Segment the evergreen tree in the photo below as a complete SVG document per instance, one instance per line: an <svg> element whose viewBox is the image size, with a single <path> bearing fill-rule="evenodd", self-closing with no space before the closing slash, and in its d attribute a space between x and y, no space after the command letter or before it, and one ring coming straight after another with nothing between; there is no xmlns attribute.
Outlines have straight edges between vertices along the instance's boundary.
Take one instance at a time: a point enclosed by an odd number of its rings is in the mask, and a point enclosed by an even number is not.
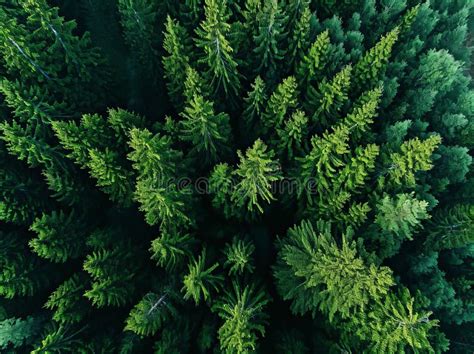
<svg viewBox="0 0 474 354"><path fill-rule="evenodd" d="M201 96L194 95L193 99L189 102L185 109L181 114L183 121L181 121L181 140L188 141L194 146L189 153L197 157L202 157L204 161L213 162L217 161L228 153L231 130L229 122L229 116L225 113L215 114L212 103L206 100Z"/></svg>
<svg viewBox="0 0 474 354"><path fill-rule="evenodd" d="M271 183L280 180L277 162L273 161L274 154L272 150L267 151L267 146L260 140L256 140L253 146L247 150L245 156L239 151L237 152L241 161L233 173L239 179L232 193L231 200L240 208L245 207L248 211L253 212L255 207L261 214L264 210L260 204L262 201L268 203L275 199L271 192Z"/></svg>
<svg viewBox="0 0 474 354"><path fill-rule="evenodd" d="M205 18L196 30L197 37L196 44L203 52L198 62L207 66L206 77L207 82L213 87L215 95L221 90L225 91L225 95L236 96L240 87L240 80L236 62L233 56L233 50L229 42L229 36L230 26L227 22L230 16L226 1L218 0L205 0Z"/></svg>
<svg viewBox="0 0 474 354"><path fill-rule="evenodd" d="M147 336L155 334L171 317L176 316L178 313L172 302L174 298L168 291L161 294L147 293L143 298L132 310L126 322L125 330L131 331L141 336Z"/></svg>
<svg viewBox="0 0 474 354"><path fill-rule="evenodd" d="M393 46L398 38L399 32L399 28L397 27L381 38L379 42L375 46L365 53L365 54L361 59L354 67L353 77L354 87L357 92L375 87L376 86L387 65Z"/></svg>
<svg viewBox="0 0 474 354"><path fill-rule="evenodd" d="M83 273L75 273L72 277L63 283L53 292L52 292L45 305L46 308L54 311L53 319L59 323L70 324L80 322L88 314L89 310L87 305L87 301L83 296L86 286L88 282L87 279Z"/></svg>
<svg viewBox="0 0 474 354"><path fill-rule="evenodd" d="M204 249L197 260L192 260L188 265L188 274L185 275L183 282L184 299L192 298L196 304L199 304L202 297L206 301L210 300L210 291L213 290L218 292L220 287L219 285L223 280L223 276L212 274L220 264L216 263L206 269L206 250Z"/></svg>
<svg viewBox="0 0 474 354"><path fill-rule="evenodd" d="M266 316L262 311L269 301L265 294L262 290L256 290L253 286L249 286L242 288L239 284L234 282L232 291L227 292L214 304L213 309L224 322L218 331L220 344L220 348L227 353L248 353L257 349L256 342L259 335L263 336L265 333Z"/></svg>
<svg viewBox="0 0 474 354"><path fill-rule="evenodd" d="M186 79L186 72L190 59L190 41L184 28L175 20L168 16L166 23L166 28L163 45L164 49L168 55L163 57L164 74L167 80L168 95L175 105L179 107L182 106L184 90L184 83Z"/></svg>
<svg viewBox="0 0 474 354"><path fill-rule="evenodd" d="M257 16L258 26L258 33L254 38L255 45L254 52L258 59L258 66L255 68L257 72L261 72L265 73L264 77L267 82L271 78L279 77L277 70L281 61L284 57L286 53L284 47L284 40L287 35L285 29L287 24L288 18L282 9L282 2L276 0L265 1L261 13ZM271 81L273 84L275 81Z"/></svg>
<svg viewBox="0 0 474 354"><path fill-rule="evenodd" d="M68 215L61 211L57 212L53 212L49 215L44 214L41 218L37 218L32 224L30 229L37 233L37 237L30 240L29 244L33 251L41 257L56 262L63 263L69 259L76 258L84 254L85 238L87 232L87 228L81 228L84 223L84 219L72 212Z"/></svg>

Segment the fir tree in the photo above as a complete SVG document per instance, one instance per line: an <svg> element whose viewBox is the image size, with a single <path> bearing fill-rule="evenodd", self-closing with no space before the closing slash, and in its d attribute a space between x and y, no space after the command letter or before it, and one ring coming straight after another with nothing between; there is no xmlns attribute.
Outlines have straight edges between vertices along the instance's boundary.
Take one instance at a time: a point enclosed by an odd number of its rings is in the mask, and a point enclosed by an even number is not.
<svg viewBox="0 0 474 354"><path fill-rule="evenodd" d="M381 38L379 42L364 55L361 59L354 67L353 77L354 87L357 92L368 88L372 88L377 85L378 81L386 67L393 47L398 38L399 32L399 28L397 27Z"/></svg>
<svg viewBox="0 0 474 354"><path fill-rule="evenodd" d="M212 274L220 264L216 263L206 269L206 250L204 249L197 260L192 260L188 265L188 274L185 275L183 282L184 299L192 298L196 304L199 304L201 300L208 301L211 297L211 290L218 292L220 287L220 284L223 280L223 276Z"/></svg>
<svg viewBox="0 0 474 354"><path fill-rule="evenodd" d="M261 213L263 213L263 208L259 203L264 202L269 203L275 199L271 192L271 183L277 181L281 178L278 167L277 162L273 161L274 154L272 150L267 151L267 146L260 140L256 140L253 146L247 150L245 156L239 151L238 154L241 161L233 173L239 179L232 193L231 200L239 207L245 207L248 211L253 212L255 207Z"/></svg>
<svg viewBox="0 0 474 354"><path fill-rule="evenodd" d="M236 62L233 56L233 50L229 42L229 36L230 26L227 22L229 17L229 12L226 1L218 0L205 0L205 18L196 31L197 37L196 44L204 53L198 61L207 66L206 79L213 88L216 94L222 89L226 95L236 96L240 87L240 80Z"/></svg>
<svg viewBox="0 0 474 354"><path fill-rule="evenodd" d="M61 212L53 212L49 215L44 214L41 218L37 218L32 224L30 229L37 233L37 237L30 240L29 244L33 251L41 257L56 262L63 263L69 259L76 258L84 254L85 238L88 229L80 227L84 224L84 219L72 212L68 214Z"/></svg>
<svg viewBox="0 0 474 354"><path fill-rule="evenodd" d="M126 322L125 330L133 332L141 336L149 336L154 334L172 317L178 315L177 311L172 302L174 297L168 293L170 292L165 292L161 294L147 293L143 298L132 310Z"/></svg>
<svg viewBox="0 0 474 354"><path fill-rule="evenodd" d="M261 12L258 16L258 33L254 38L255 46L254 51L258 59L257 71L265 73L264 79L278 77L277 69L286 52L283 46L283 42L287 34L285 30L288 19L285 15L282 9L282 3L277 0L270 0L265 2Z"/></svg>
<svg viewBox="0 0 474 354"><path fill-rule="evenodd" d="M248 353L257 349L256 342L259 335L263 336L265 332L266 315L263 313L263 309L269 301L265 294L262 290L255 290L254 286L249 286L242 288L239 284L234 282L232 291L227 292L214 304L213 309L224 322L218 331L220 344L220 348L227 353Z"/></svg>
<svg viewBox="0 0 474 354"><path fill-rule="evenodd" d="M179 107L182 105L184 92L184 83L186 79L186 71L190 61L189 54L190 42L185 29L180 25L178 21L172 19L168 15L166 22L166 27L163 46L168 55L163 57L162 62L163 60L164 73L167 81L168 94L171 100L174 100L174 104Z"/></svg>
<svg viewBox="0 0 474 354"><path fill-rule="evenodd" d="M218 161L221 157L225 156L228 152L231 130L229 122L229 116L224 113L215 114L212 103L206 100L201 96L195 95L185 108L181 115L183 119L181 122L181 140L188 141L194 146L189 153L197 157L202 157L205 161L212 162Z"/></svg>

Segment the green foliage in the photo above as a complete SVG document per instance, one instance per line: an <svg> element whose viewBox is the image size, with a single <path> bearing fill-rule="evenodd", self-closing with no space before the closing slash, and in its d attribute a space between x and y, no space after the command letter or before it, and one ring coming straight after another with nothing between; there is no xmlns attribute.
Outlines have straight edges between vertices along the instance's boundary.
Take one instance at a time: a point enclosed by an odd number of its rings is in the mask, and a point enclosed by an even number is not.
<svg viewBox="0 0 474 354"><path fill-rule="evenodd" d="M136 275L136 264L139 259L134 258L134 253L129 251L129 249L123 245L122 247L118 246L112 249L102 250L96 251L86 257L83 266L84 270L89 273L93 280L91 285L91 289L87 290L84 294L85 297L92 301L93 305L100 308L106 306L121 306L127 303L131 300L135 286L131 281ZM126 269L122 268L122 272L116 273L117 267L124 267L126 264Z"/></svg>
<svg viewBox="0 0 474 354"><path fill-rule="evenodd" d="M20 348L30 344L35 340L42 327L42 320L30 316L24 319L18 318L9 318L0 322L0 349L6 350L10 347L16 348Z"/></svg>
<svg viewBox="0 0 474 354"><path fill-rule="evenodd" d="M152 241L150 250L152 253L151 259L156 260L158 265L168 270L172 270L183 265L186 258L191 255L191 247L194 242L194 240L192 236L188 234L178 234L175 229L167 230L166 228L161 231L160 236Z"/></svg>
<svg viewBox="0 0 474 354"><path fill-rule="evenodd" d="M148 129L132 129L130 133L130 146L132 150L128 156L133 163L133 168L139 172L136 184L135 194L135 198L141 205L140 209L145 213L145 217L148 224L152 225L160 223L164 226L170 223L177 225L189 226L193 224L193 220L189 216L188 211L191 207L190 202L191 195L189 189L179 189L177 185L171 183L173 178L177 178L176 172L177 164L183 154L171 148L171 142L168 136L153 135Z"/></svg>
<svg viewBox="0 0 474 354"><path fill-rule="evenodd" d="M357 330L357 334L369 342L369 351L375 353L398 353L410 350L414 352L422 352L420 351L434 352L429 340L432 329L438 325L438 321L430 318L431 312L419 311L415 303L415 299L411 297L408 290L405 288L397 294L388 294L384 301L377 303L373 310L368 313L363 321L363 325Z"/></svg>
<svg viewBox="0 0 474 354"><path fill-rule="evenodd" d="M167 80L168 96L174 101L177 106L181 106L184 92L184 83L186 79L186 71L190 60L188 51L190 46L189 39L185 29L180 25L178 21L172 19L168 15L166 23L166 31L164 37L163 47L167 54L162 60L164 69L164 75Z"/></svg>
<svg viewBox="0 0 474 354"><path fill-rule="evenodd" d="M318 83L318 88L309 85L307 96L307 110L314 113L312 115L312 120L324 126L329 125L327 123L335 120L340 110L348 98L352 67L350 66L346 66L338 73L334 77L330 82L325 79Z"/></svg>
<svg viewBox="0 0 474 354"><path fill-rule="evenodd" d="M297 103L297 86L295 78L290 76L281 82L272 94L268 102L267 107L261 117L263 124L264 133L268 133L270 129L274 129L280 127L283 123L285 117L289 111L296 107Z"/></svg>
<svg viewBox="0 0 474 354"><path fill-rule="evenodd" d="M403 183L408 186L414 186L416 183L416 178L415 173L422 171L429 171L433 166L431 162L431 157L434 151L441 142L441 137L438 135L433 135L424 140L416 138L405 141L400 148L400 152L392 152L389 157L391 164L388 169L388 175L387 179L393 183L399 185Z"/></svg>
<svg viewBox="0 0 474 354"><path fill-rule="evenodd" d="M78 1L64 0L0 0L0 347L3 352L76 353L252 353L420 353L465 352L471 350L474 315L472 229L474 100L471 47L472 5L470 1L343 0L187 0L183 1L129 0ZM276 298L272 307L266 289Z"/></svg>
<svg viewBox="0 0 474 354"><path fill-rule="evenodd" d="M219 292L221 283L224 279L222 275L213 274L220 264L216 263L206 269L206 250L204 249L196 261L194 258L188 265L188 273L184 276L183 283L184 285L182 289L184 293L184 299L192 298L196 304L200 304L201 298L208 302L211 298L211 290Z"/></svg>
<svg viewBox="0 0 474 354"><path fill-rule="evenodd" d="M180 138L184 141L190 142L193 147L189 153L197 158L201 158L210 163L218 161L228 153L231 130L229 122L229 116L225 113L215 114L212 102L206 100L201 96L194 95L191 100L185 108L181 115L182 116Z"/></svg>
<svg viewBox="0 0 474 354"><path fill-rule="evenodd" d="M473 229L474 225L474 210L472 205L467 205L459 204L439 210L434 216L428 227L428 236L425 242L425 247L436 251L446 249L458 248L472 244L474 235Z"/></svg>
<svg viewBox="0 0 474 354"><path fill-rule="evenodd" d="M45 305L46 308L54 311L53 319L57 322L64 324L71 324L79 322L84 318L88 311L86 300L83 296L87 282L86 277L82 274L77 274L77 273L63 283L53 292L52 292Z"/></svg>
<svg viewBox="0 0 474 354"><path fill-rule="evenodd" d="M205 18L196 30L197 38L196 43L197 47L201 49L203 53L198 61L207 66L207 70L205 74L207 82L212 86L216 94L223 89L225 95L236 96L240 87L240 82L239 75L237 71L237 63L233 55L234 51L229 42L229 36L230 26L227 22L229 17L229 12L226 1L218 0L205 0L204 10L205 12Z"/></svg>
<svg viewBox="0 0 474 354"><path fill-rule="evenodd" d="M429 216L427 212L428 202L417 200L413 194L400 194L393 198L386 196L381 199L377 207L377 215L375 221L384 231L391 232L399 236L410 239L412 238L413 230L420 226L422 220L427 219Z"/></svg>
<svg viewBox="0 0 474 354"><path fill-rule="evenodd" d="M133 0L118 0L118 8L121 19L125 40L131 51L137 56L139 63L145 67L149 73L153 73L154 67L154 61L156 61L156 34L154 31L154 24L158 14L156 9L157 5L156 1Z"/></svg>
<svg viewBox="0 0 474 354"><path fill-rule="evenodd" d="M255 246L249 241L242 240L234 238L231 244L227 244L223 252L226 256L226 260L223 267L229 268L228 275L241 274L245 272L252 273L255 268L253 264L253 254L255 250Z"/></svg>
<svg viewBox="0 0 474 354"><path fill-rule="evenodd" d="M354 67L353 78L355 89L360 92L361 90L373 88L377 83L386 67L394 45L398 38L399 32L399 28L397 27L381 38L377 44L368 51L365 54L358 63Z"/></svg>
<svg viewBox="0 0 474 354"><path fill-rule="evenodd" d="M355 242L348 240L350 232L342 236L342 243L339 247L331 233L330 224L318 221L316 231L310 222L304 221L299 226L289 229L286 237L281 240L279 245L278 262L275 267L274 272L279 293L286 300L292 300L291 307L293 313L303 314L310 311L315 315L317 309L328 315L331 322L336 314L344 318L348 318L353 314L364 310L371 302L380 300L394 283L390 269L386 267L379 267L364 264L363 258L358 257Z"/></svg>
<svg viewBox="0 0 474 354"><path fill-rule="evenodd" d="M328 53L329 55L330 42L329 31L327 30L318 35L308 51L300 61L296 70L298 80L298 84L302 87L306 87L310 81L318 81L322 75L322 70L329 60Z"/></svg>
<svg viewBox="0 0 474 354"><path fill-rule="evenodd" d="M238 155L241 161L233 173L236 177L238 181L232 193L231 200L240 208L245 208L252 213L255 209L263 214L263 209L260 203L263 202L269 203L275 199L271 192L271 183L279 180L280 178L278 163L273 160L274 154L272 150L267 150L267 146L260 140L256 140L252 147L247 150L245 156L238 150Z"/></svg>
<svg viewBox="0 0 474 354"><path fill-rule="evenodd" d="M172 303L173 297L166 292L160 295L153 293L146 294L143 298L132 310L126 321L125 330L131 331L141 336L149 336L155 334L163 325L169 321L171 317L177 315L177 311Z"/></svg>
<svg viewBox="0 0 474 354"><path fill-rule="evenodd" d="M61 211L59 212L53 212L49 215L44 214L41 218L36 219L33 223L30 229L37 233L37 237L30 240L29 244L33 251L41 257L56 262L64 263L69 259L76 258L83 255L84 249L85 235L87 232L87 228L82 228L84 220L73 212L68 215Z"/></svg>
<svg viewBox="0 0 474 354"><path fill-rule="evenodd" d="M257 349L256 344L258 335L263 336L265 332L266 317L262 311L269 301L265 293L261 290L257 290L252 286L247 286L243 288L237 283L234 282L232 290L227 292L219 299L216 302L213 309L224 322L218 331L220 347L225 353L248 353Z"/></svg>
<svg viewBox="0 0 474 354"><path fill-rule="evenodd" d="M283 10L282 3L276 0L265 1L262 9L257 18L258 28L258 32L254 38L255 46L254 51L257 57L258 66L254 69L258 72L266 73L265 78L269 78L278 77L277 68L279 62L284 58L286 51L284 48L284 40L287 35L285 29L288 19Z"/></svg>

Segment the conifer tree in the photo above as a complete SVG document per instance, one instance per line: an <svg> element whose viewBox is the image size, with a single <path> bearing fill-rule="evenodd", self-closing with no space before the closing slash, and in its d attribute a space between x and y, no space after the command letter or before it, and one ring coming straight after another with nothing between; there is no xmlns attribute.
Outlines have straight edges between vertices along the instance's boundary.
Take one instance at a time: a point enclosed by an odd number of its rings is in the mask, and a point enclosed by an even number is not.
<svg viewBox="0 0 474 354"><path fill-rule="evenodd" d="M211 290L218 292L220 287L220 284L223 280L223 276L212 274L220 264L216 263L206 269L206 250L204 249L196 261L194 258L188 265L188 274L185 275L183 282L184 285L182 289L184 293L184 299L192 298L196 304L199 304L201 300L208 301L211 297Z"/></svg>
<svg viewBox="0 0 474 354"><path fill-rule="evenodd" d="M123 29L125 41L132 51L137 57L138 62L147 70L147 72L153 75L156 69L154 67L156 59L156 34L154 31L154 25L158 14L157 9L157 4L154 0L150 2L141 0L119 0L117 6L121 18L121 22Z"/></svg>
<svg viewBox="0 0 474 354"><path fill-rule="evenodd" d="M326 79L319 83L317 89L310 85L309 86L307 92L307 100L306 107L312 116L312 121L321 125L326 126L337 118L338 113L348 98L352 67L347 65L346 67L336 74L332 80L328 82Z"/></svg>
<svg viewBox="0 0 474 354"><path fill-rule="evenodd" d="M279 245L279 253L278 262L273 270L279 292L284 299L292 301L291 307L292 312L302 314L310 312L314 315L318 309L327 314L330 320L337 314L343 318L347 318L357 311L362 311L370 302L382 299L387 293L390 286L394 283L390 269L386 267L377 268L374 264L367 266L357 254L355 242L348 240L349 234L342 235L342 245L338 246L334 238L331 234L331 228L329 223L318 221L316 231L310 222L304 221L300 225L290 229L286 238L282 239Z"/></svg>
<svg viewBox="0 0 474 354"><path fill-rule="evenodd" d="M87 228L81 228L85 221L80 216L73 212L66 214L62 211L58 212L53 212L49 215L44 214L41 218L37 218L32 224L30 229L37 233L37 237L30 240L29 244L33 251L41 257L56 262L63 263L70 259L76 258L82 255L84 251L85 234L88 232Z"/></svg>
<svg viewBox="0 0 474 354"><path fill-rule="evenodd" d="M398 38L400 28L396 27L379 40L379 41L375 46L365 53L363 57L354 67L353 77L354 89L359 92L365 89L370 89L377 85L387 65L393 46Z"/></svg>
<svg viewBox="0 0 474 354"><path fill-rule="evenodd" d="M163 57L164 74L167 80L168 95L175 105L179 107L182 105L184 92L184 83L186 79L186 72L190 59L189 57L190 53L190 41L186 33L186 29L181 26L178 21L172 19L168 15L166 23L163 46L168 55Z"/></svg>
<svg viewBox="0 0 474 354"><path fill-rule="evenodd" d="M227 292L214 304L213 309L224 322L218 331L220 344L220 348L227 353L248 353L257 349L256 343L258 335L263 336L265 332L266 317L262 311L269 301L265 294L262 290L256 290L253 286L249 286L242 288L239 284L234 282L232 291Z"/></svg>
<svg viewBox="0 0 474 354"><path fill-rule="evenodd" d="M312 81L319 81L324 67L329 59L330 39L328 29L318 35L308 51L299 62L296 71L299 86L303 87L307 87L308 83Z"/></svg>
<svg viewBox="0 0 474 354"><path fill-rule="evenodd" d="M218 161L228 153L229 143L231 131L229 120L229 116L225 113L215 113L212 102L206 100L201 96L194 95L192 99L185 108L181 115L183 119L181 122L181 140L190 142L193 146L189 153L197 158L201 158L210 163Z"/></svg>
<svg viewBox="0 0 474 354"><path fill-rule="evenodd" d="M280 128L283 123L285 116L293 109L297 106L297 94L298 96L297 86L295 78L290 76L282 81L271 95L266 108L262 116L263 133L267 134L270 129Z"/></svg>
<svg viewBox="0 0 474 354"><path fill-rule="evenodd" d="M228 275L237 274L241 274L245 272L251 273L254 271L253 258L253 254L255 250L255 246L251 242L234 238L232 243L226 245L224 252L226 256L226 260L223 266L229 268Z"/></svg>
<svg viewBox="0 0 474 354"><path fill-rule="evenodd" d="M234 58L233 50L229 42L229 36L230 26L227 22L230 16L226 1L218 0L205 0L205 18L196 30L197 37L196 44L204 53L200 57L199 62L207 67L206 74L206 81L213 87L215 95L222 89L226 96L236 96L240 87L240 81L239 74L237 70L238 65Z"/></svg>
<svg viewBox="0 0 474 354"><path fill-rule="evenodd" d="M427 171L432 168L431 157L434 151L440 143L441 139L439 135L433 135L423 141L417 138L411 139L404 142L400 148L400 152L392 152L389 157L391 164L388 169L387 176L388 180L395 184L401 184L403 183L408 186L414 186L416 182L415 177L415 173L422 171Z"/></svg>
<svg viewBox="0 0 474 354"><path fill-rule="evenodd" d="M87 301L83 296L87 282L88 284L87 277L82 273L75 273L74 275L63 283L53 292L52 292L45 305L46 308L54 311L53 319L59 323L70 324L80 322L88 313L90 309L87 305Z"/></svg>
<svg viewBox="0 0 474 354"><path fill-rule="evenodd" d="M257 16L258 24L258 33L254 38L255 46L254 51L258 59L258 65L256 71L265 73L264 78L267 82L269 78L279 77L277 70L281 61L284 57L286 53L284 46L284 40L287 35L285 31L288 19L282 8L282 2L276 0L265 1L261 13Z"/></svg>
<svg viewBox="0 0 474 354"><path fill-rule="evenodd" d="M132 310L126 322L125 330L131 331L141 336L149 336L155 334L169 319L178 314L177 310L173 304L174 298L169 292L163 292L162 294L150 293L146 294L143 298Z"/></svg>
<svg viewBox="0 0 474 354"><path fill-rule="evenodd" d="M245 207L248 211L253 212L255 207L262 214L263 208L260 204L262 201L268 203L275 199L271 193L271 183L279 180L280 178L277 162L273 161L274 153L272 150L267 151L267 146L260 140L256 140L253 146L247 150L245 156L239 151L240 162L233 174L239 179L232 193L231 199L237 206L241 208Z"/></svg>

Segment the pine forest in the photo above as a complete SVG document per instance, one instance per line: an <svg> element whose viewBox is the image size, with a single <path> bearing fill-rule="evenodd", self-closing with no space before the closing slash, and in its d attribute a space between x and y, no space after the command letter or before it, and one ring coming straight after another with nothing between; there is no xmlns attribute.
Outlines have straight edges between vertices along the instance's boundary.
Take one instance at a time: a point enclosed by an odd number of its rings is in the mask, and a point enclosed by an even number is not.
<svg viewBox="0 0 474 354"><path fill-rule="evenodd" d="M103 353L328 354L474 353L474 83L474 0L0 0L0 353Z"/></svg>

